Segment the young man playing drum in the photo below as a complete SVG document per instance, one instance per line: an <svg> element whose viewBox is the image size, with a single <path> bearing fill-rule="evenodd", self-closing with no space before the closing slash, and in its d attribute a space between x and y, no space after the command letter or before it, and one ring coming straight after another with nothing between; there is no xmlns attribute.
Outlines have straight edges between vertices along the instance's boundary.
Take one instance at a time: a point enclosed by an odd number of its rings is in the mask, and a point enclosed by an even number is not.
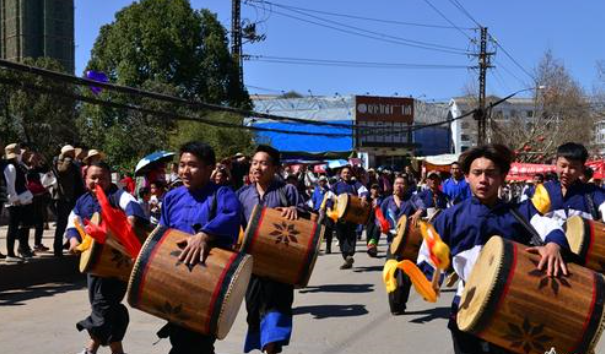
<svg viewBox="0 0 605 354"><path fill-rule="evenodd" d="M338 221L335 227L338 240L344 262L340 269L348 269L352 268L357 240L357 236L356 232L357 224L345 221ZM347 194L360 197L362 201L362 206L367 207L369 206L368 201L369 192L365 186L359 182L352 179L353 173L350 166L346 166L341 169L340 174L341 180L334 185L331 189L336 196L343 194Z"/></svg>
<svg viewBox="0 0 605 354"><path fill-rule="evenodd" d="M79 331L86 329L91 339L81 354L95 354L100 346L109 346L113 354L123 354L122 342L129 322L128 310L121 303L126 293L127 284L119 280L111 278L103 278L88 274L87 278L89 297L92 309L91 315L76 325ZM85 180L87 192L78 199L68 219L68 226L66 230L66 236L69 241L71 253L75 253L82 240L76 228L76 222L81 224L86 220L90 220L94 213L100 212L101 208L94 191L97 185L103 189L113 207L123 210L126 214L130 223L135 227L136 219L140 220L144 223L148 222L142 209L134 197L111 183L111 171L109 165L103 162L95 162L88 167Z"/></svg>
<svg viewBox="0 0 605 354"><path fill-rule="evenodd" d="M239 216L241 209L234 192L228 187L218 186L209 179L215 167L216 161L214 150L205 143L193 141L185 144L180 148L178 171L183 186L174 189L164 196L160 222L161 226L179 230L193 235L186 240L186 245L178 259L191 266L202 264L208 255L210 248L215 246L229 248L233 245L236 240L239 229ZM214 350L215 337L194 332L173 323L169 323L158 332L158 336L162 338L169 337L172 347L170 354L213 354Z"/></svg>
<svg viewBox="0 0 605 354"><path fill-rule="evenodd" d="M246 295L246 299L248 330L244 349L246 353L256 349L272 354L282 352L282 347L289 344L292 331L292 307L294 295L294 289L292 285L286 284L252 275ZM294 186L288 185L276 179L276 175L280 167L280 153L272 147L261 145L256 150L251 162L250 171L253 183L240 189L237 193L238 198L243 207L242 223L245 229L256 204L271 208L281 208L283 217L293 220L298 219L298 210L304 207L302 199Z"/></svg>
<svg viewBox="0 0 605 354"><path fill-rule="evenodd" d="M450 248L453 268L460 278L457 294L452 305L452 314L449 325L452 334L455 354L508 353L507 351L489 344L472 335L459 331L456 322L456 314L463 289L476 261L481 249L494 234L528 245L534 240L546 245L528 248L532 252L540 255L541 259L536 268L546 271L548 276L558 276L567 275L567 268L562 256L569 248L563 231L552 219L541 217L530 202L514 206L502 202L498 197L498 189L503 185L513 158L512 152L503 145L489 145L472 148L461 155L460 164L472 191L472 197L444 211L436 218L434 225L437 232ZM425 241L422 246L418 259L419 264L431 278L433 269L429 262L429 252ZM530 227L524 220L531 220Z"/></svg>
<svg viewBox="0 0 605 354"><path fill-rule="evenodd" d="M410 217L414 214L416 210L411 200L413 196L411 193L411 187L407 178L403 176L399 176L395 178L393 185L393 194L384 200L381 205L381 211L389 223L390 227L388 238L389 245L397 231L397 223L402 216ZM406 306L409 297L411 282L408 276L400 270L396 270L397 289L388 294L389 304L391 313L395 316L405 314ZM387 259L393 259L400 260L397 255L392 255L389 246L388 250Z"/></svg>
<svg viewBox="0 0 605 354"><path fill-rule="evenodd" d="M543 204L543 209L539 204L538 208L545 216L550 217L558 221L561 226L569 217L578 215L585 219L600 220L605 221L605 191L594 185L581 182L579 178L583 175L585 168L585 164L589 154L583 145L575 143L567 143L558 147L557 151L556 166L556 171L560 181L550 181L544 184L547 193L541 197L549 202Z"/></svg>

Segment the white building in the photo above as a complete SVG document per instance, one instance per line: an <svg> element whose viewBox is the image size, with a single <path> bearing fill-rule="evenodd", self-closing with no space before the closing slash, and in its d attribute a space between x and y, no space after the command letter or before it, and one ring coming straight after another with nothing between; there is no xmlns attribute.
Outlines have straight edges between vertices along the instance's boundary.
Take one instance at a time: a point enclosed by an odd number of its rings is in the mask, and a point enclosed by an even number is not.
<svg viewBox="0 0 605 354"><path fill-rule="evenodd" d="M451 128L451 138L453 143L454 153L458 154L477 144L477 122L472 115L461 119L455 120L456 118L468 113L477 107L477 98L461 97L451 99L449 104L450 112L448 119L452 119ZM533 121L535 109L535 100L532 98L512 98L493 108L491 118L496 122L502 124L507 124L513 118L523 118L527 127L531 127ZM494 102L500 99L492 96L487 98L487 102Z"/></svg>

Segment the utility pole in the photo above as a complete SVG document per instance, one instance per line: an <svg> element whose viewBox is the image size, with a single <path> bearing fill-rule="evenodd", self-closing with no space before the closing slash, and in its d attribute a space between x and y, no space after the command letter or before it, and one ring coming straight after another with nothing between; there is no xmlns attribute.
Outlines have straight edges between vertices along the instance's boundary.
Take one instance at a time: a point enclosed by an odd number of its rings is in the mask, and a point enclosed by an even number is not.
<svg viewBox="0 0 605 354"><path fill-rule="evenodd" d="M491 56L495 53L487 53L487 45L488 31L487 27L481 27L481 35L480 52L478 56L479 60L479 65L478 67L480 72L479 77L479 98L478 111L475 115L475 119L477 120L477 126L478 130L477 134L478 140L478 145L484 145L487 141L487 120L486 97L486 85L487 69L492 67L491 64Z"/></svg>
<svg viewBox="0 0 605 354"><path fill-rule="evenodd" d="M231 38L231 53L234 59L238 64L239 78L240 84L243 88L243 69L242 46L242 38L241 15L241 0L232 0L232 15Z"/></svg>

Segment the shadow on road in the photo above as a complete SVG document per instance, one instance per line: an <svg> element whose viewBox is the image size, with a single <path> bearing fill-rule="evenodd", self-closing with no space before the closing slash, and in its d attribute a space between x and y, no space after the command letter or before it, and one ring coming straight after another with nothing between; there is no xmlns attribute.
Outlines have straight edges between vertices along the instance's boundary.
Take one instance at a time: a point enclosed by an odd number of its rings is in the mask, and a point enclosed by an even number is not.
<svg viewBox="0 0 605 354"><path fill-rule="evenodd" d="M299 293L305 294L306 293L333 292L331 293L365 293L374 291L374 284L332 284L328 285L310 286L304 289L299 290Z"/></svg>
<svg viewBox="0 0 605 354"><path fill-rule="evenodd" d="M445 319L449 318L451 307L447 306L445 307L440 307L434 308L418 311L406 311L405 315L409 316L426 315L414 319L409 321L412 323L418 323L420 324L424 323L429 322L436 319Z"/></svg>
<svg viewBox="0 0 605 354"><path fill-rule="evenodd" d="M72 283L62 283L48 284L28 287L23 289L15 290L0 291L0 307L5 306L18 306L25 305L26 301L33 299L44 297L48 297L67 292L84 288L87 286L85 280Z"/></svg>
<svg viewBox="0 0 605 354"><path fill-rule="evenodd" d="M362 316L368 314L368 312L365 307L365 305L355 304L351 305L325 305L307 306L297 307L293 309L293 315L311 314L316 319L321 319L339 317L349 317Z"/></svg>
<svg viewBox="0 0 605 354"><path fill-rule="evenodd" d="M380 272L382 271L384 267L382 266L365 266L361 267L355 267L353 270L353 272L359 273L364 272Z"/></svg>

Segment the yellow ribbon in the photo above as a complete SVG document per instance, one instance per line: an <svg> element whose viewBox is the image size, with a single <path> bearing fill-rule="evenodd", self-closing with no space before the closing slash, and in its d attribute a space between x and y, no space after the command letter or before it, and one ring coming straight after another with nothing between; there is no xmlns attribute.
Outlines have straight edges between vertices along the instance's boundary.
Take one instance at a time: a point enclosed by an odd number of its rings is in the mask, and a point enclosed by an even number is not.
<svg viewBox="0 0 605 354"><path fill-rule="evenodd" d="M395 273L397 269L400 269L406 273L410 279L416 291L422 296L424 300L433 303L437 301L438 296L432 285L425 276L415 264L408 260L398 262L394 260L388 260L385 264L383 271L383 281L386 287L387 293L391 293L397 289L397 281L395 277Z"/></svg>
<svg viewBox="0 0 605 354"><path fill-rule="evenodd" d="M436 231L432 225L428 223L423 221L419 221L420 225L421 234L427 245L431 254L431 259L433 262L435 267L442 270L446 270L449 266L450 262L450 250L448 245L443 242L440 236ZM437 262L434 262L436 258Z"/></svg>
<svg viewBox="0 0 605 354"><path fill-rule="evenodd" d="M536 184L535 192L531 200L533 205L537 209L540 214L544 214L550 211L551 205L550 197L548 192L546 188L545 188L543 184Z"/></svg>
<svg viewBox="0 0 605 354"><path fill-rule="evenodd" d="M79 252L83 252L87 250L92 246L92 242L93 240L91 236L87 234L79 220L77 217L74 221L75 227L81 237L82 241L81 244L76 247L76 248Z"/></svg>

